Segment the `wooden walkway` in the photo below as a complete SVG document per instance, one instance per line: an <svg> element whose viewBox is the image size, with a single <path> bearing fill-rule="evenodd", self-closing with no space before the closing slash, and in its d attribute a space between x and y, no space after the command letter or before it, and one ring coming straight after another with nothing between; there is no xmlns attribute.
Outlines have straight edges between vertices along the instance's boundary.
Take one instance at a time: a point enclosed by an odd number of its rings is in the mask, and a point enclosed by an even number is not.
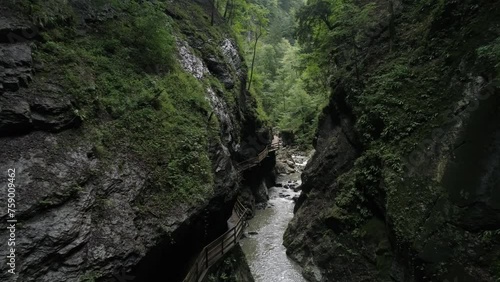
<svg viewBox="0 0 500 282"><path fill-rule="evenodd" d="M282 144L278 141L279 142L272 143L266 146L266 148L255 157L244 161L238 164L237 168L239 172L246 170L259 164L260 164L261 161L267 157L269 153L275 151L279 149L281 145Z"/></svg>
<svg viewBox="0 0 500 282"><path fill-rule="evenodd" d="M246 223L246 213L249 211L238 201L237 201L234 208L232 217L239 219L234 226L229 230L206 246L203 249L194 263L191 269L183 281L186 282L201 282L208 271L213 265L236 245L241 237Z"/></svg>
<svg viewBox="0 0 500 282"><path fill-rule="evenodd" d="M241 237L246 223L246 219L248 210L238 200L233 209L232 215L228 222L230 229L202 249L183 282L201 282L210 268L212 266L236 245ZM269 145L260 153L255 157L238 164L238 171L240 172L255 166L259 164L269 153L278 150L280 146L280 142L274 142Z"/></svg>

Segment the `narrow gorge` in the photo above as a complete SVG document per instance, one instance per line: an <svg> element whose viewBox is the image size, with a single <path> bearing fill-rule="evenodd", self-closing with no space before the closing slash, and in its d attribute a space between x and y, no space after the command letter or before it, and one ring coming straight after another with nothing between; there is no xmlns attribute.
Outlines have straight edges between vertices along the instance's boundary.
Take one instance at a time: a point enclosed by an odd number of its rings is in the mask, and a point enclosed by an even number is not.
<svg viewBox="0 0 500 282"><path fill-rule="evenodd" d="M193 282L360 282L364 281L421 282L500 282L500 0L19 0L0 0L0 221L0 282Z"/></svg>

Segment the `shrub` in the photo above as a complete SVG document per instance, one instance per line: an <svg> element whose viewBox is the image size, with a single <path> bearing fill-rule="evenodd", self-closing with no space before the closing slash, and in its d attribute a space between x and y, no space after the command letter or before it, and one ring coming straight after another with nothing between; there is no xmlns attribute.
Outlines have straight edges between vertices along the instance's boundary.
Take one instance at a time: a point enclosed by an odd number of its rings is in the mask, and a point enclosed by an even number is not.
<svg viewBox="0 0 500 282"><path fill-rule="evenodd" d="M161 11L154 4L147 2L140 4L132 2L127 10L132 12L130 16L123 18L117 22L113 21L108 24L106 31L114 40L107 42L107 49L115 52L117 48L121 48L120 52L125 52L133 61L133 62L149 72L154 72L171 70L175 64L175 60L173 55L175 51L175 43L172 34L172 28L166 15Z"/></svg>

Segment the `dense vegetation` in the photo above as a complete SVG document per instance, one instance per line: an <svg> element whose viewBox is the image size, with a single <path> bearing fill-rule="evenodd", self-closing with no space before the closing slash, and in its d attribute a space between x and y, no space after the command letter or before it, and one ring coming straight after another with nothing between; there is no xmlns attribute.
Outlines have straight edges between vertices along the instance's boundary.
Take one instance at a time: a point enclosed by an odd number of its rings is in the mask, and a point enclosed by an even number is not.
<svg viewBox="0 0 500 282"><path fill-rule="evenodd" d="M442 127L450 118L449 108L459 98L460 88L450 88L449 81L444 77L451 77L464 56L470 64L475 59L482 63L471 66L475 71L489 72L490 86L496 85L500 70L499 65L500 38L495 38L495 30L483 30L489 20L489 16L480 17L462 32L448 33L441 39L436 38L446 32L446 23L454 27L461 23L455 19L473 14L479 8L472 0L456 8L456 14L448 15L448 7L443 0L436 3L421 1L407 7L406 16L395 23L393 1L357 1L347 0L331 1L311 0L298 13L298 38L306 48L313 49L321 69L328 73L333 87L340 85L349 89L346 99L356 118L355 128L362 148L367 152L355 165L360 170L352 172L358 175L346 179L358 179L356 186L377 186L381 174L386 175L385 183L393 183L393 172L399 173L408 168L403 159L415 150L419 150L421 140L432 135L432 129ZM384 26L389 32L385 42L376 46L370 45L377 32L383 32L379 26ZM470 36L468 46L459 46L459 42ZM373 54L382 55L385 59L381 62L373 58ZM384 163L388 171L380 171L380 163ZM405 22L417 17L418 22ZM483 46L480 41L492 42Z"/></svg>
<svg viewBox="0 0 500 282"><path fill-rule="evenodd" d="M256 0L219 0L215 4L237 35L245 54L247 63L250 69L249 87L255 91L262 104L263 108L273 125L280 131L291 133L295 138L295 144L305 148L311 146L317 123L318 114L326 102L328 95L328 77L320 68L313 49L305 49L296 41L297 13L304 4L303 0L282 0L278 1Z"/></svg>

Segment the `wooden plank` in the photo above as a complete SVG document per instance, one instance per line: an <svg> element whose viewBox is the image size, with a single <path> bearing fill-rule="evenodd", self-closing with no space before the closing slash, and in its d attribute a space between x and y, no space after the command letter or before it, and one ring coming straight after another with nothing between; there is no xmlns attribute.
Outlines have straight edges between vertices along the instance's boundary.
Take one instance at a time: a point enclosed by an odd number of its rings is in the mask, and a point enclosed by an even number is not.
<svg viewBox="0 0 500 282"><path fill-rule="evenodd" d="M267 156L269 152L272 148L272 144L269 144L255 157L249 159L241 162L237 164L237 167L238 171L243 171L247 169L257 165Z"/></svg>
<svg viewBox="0 0 500 282"><path fill-rule="evenodd" d="M225 238L223 241L224 245L226 246L230 244L230 243L234 241L234 235L232 234L228 234L229 237Z"/></svg>

